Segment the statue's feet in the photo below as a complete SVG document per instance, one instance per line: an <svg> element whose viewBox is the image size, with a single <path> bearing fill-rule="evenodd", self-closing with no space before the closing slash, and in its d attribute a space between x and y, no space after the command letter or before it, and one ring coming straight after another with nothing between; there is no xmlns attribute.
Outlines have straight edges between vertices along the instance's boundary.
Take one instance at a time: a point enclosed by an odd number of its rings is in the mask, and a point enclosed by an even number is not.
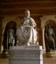
<svg viewBox="0 0 56 64"><path fill-rule="evenodd" d="M50 52L46 52L46 57L51 58L53 57Z"/></svg>
<svg viewBox="0 0 56 64"><path fill-rule="evenodd" d="M8 58L9 56L8 52L4 52L1 54L1 58Z"/></svg>

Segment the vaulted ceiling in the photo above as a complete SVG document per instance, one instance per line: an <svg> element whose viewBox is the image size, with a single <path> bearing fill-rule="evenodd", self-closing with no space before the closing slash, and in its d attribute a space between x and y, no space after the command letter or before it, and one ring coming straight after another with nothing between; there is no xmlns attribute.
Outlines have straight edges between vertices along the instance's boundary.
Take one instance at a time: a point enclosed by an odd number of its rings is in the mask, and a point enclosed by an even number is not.
<svg viewBox="0 0 56 64"><path fill-rule="evenodd" d="M32 16L44 15L55 14L56 14L56 1L54 0L1 0L0 3L0 16L6 15L10 15L19 14L17 15L21 16L25 13L24 12L25 9L29 9L31 12Z"/></svg>

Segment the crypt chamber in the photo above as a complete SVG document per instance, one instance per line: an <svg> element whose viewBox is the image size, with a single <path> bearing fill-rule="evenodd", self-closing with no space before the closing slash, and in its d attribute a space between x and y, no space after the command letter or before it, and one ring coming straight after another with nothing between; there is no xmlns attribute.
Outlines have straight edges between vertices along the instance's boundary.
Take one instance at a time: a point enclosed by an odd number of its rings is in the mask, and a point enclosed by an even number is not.
<svg viewBox="0 0 56 64"><path fill-rule="evenodd" d="M37 38L37 42L38 42L41 47L42 45L43 52L43 56L49 57L54 56L52 57L56 56L56 1L52 1L54 2L47 0L49 1L43 1L45 0L41 1L42 0L38 1L40 0L32 0L34 1L30 0L28 1L24 0L26 1L21 0L17 1L19 0L16 0L12 1L14 0L6 1L6 0L2 2L1 0L0 7L0 56L2 53L2 56L5 52L7 53L6 54L9 52L6 52L7 51L9 51L10 47L14 46L18 46L17 43L18 41L17 40L16 33L17 29L20 25L22 22L23 21L21 21L24 16L24 11L27 9L29 9L31 13L31 17L35 20L36 24ZM10 38L9 35L10 31L11 32L13 37L13 41L10 41L9 38ZM51 28L50 30L49 26L50 24ZM11 43L13 44L9 44L9 42Z"/></svg>

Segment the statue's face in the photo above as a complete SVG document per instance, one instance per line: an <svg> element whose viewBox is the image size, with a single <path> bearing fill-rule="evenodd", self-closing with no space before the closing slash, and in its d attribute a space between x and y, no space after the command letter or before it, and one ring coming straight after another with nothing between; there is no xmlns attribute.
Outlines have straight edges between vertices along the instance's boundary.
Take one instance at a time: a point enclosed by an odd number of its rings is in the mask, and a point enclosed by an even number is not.
<svg viewBox="0 0 56 64"><path fill-rule="evenodd" d="M25 17L29 18L30 16L30 11L27 10L25 13Z"/></svg>
<svg viewBox="0 0 56 64"><path fill-rule="evenodd" d="M49 23L49 28L51 28L51 25Z"/></svg>

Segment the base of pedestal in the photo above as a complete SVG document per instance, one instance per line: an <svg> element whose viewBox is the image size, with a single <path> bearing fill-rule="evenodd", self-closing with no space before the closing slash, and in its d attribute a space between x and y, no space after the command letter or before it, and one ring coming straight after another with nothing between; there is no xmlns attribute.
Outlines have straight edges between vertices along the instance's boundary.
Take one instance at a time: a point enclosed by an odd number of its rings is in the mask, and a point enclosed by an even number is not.
<svg viewBox="0 0 56 64"><path fill-rule="evenodd" d="M43 55L41 51L43 51L37 46L14 46L16 47L12 47L9 51L10 58L9 59L9 64L19 64L17 63L22 64L43 64Z"/></svg>

